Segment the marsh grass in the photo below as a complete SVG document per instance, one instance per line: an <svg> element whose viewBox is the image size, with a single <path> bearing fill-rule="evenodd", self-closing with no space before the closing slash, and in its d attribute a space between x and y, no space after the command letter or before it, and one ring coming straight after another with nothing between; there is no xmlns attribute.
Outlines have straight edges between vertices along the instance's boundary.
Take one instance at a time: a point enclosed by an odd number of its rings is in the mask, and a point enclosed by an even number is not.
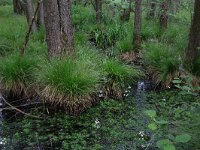
<svg viewBox="0 0 200 150"><path fill-rule="evenodd" d="M179 55L175 53L171 47L161 43L146 43L145 47L146 51L145 50L144 55L145 63L149 66L149 70L151 73L153 78L157 83L161 83L165 86L169 86L169 85L173 79L175 77L178 75L179 67L180 62Z"/></svg>
<svg viewBox="0 0 200 150"><path fill-rule="evenodd" d="M140 70L135 68L132 66L126 65L119 61L111 58L112 59L107 59L103 62L102 66L102 70L105 77L106 77L105 86L105 90L107 94L108 97L111 97L116 99L120 99L122 98L123 90L126 85L130 85L136 81L138 79L142 77L144 77L144 75Z"/></svg>
<svg viewBox="0 0 200 150"><path fill-rule="evenodd" d="M64 58L60 60L53 60L45 65L41 67L42 69L39 74L38 78L38 82L41 83L41 87L43 87L42 92L42 96L47 100L53 104L59 105L63 107L64 105L65 110L72 114L77 114L83 111L83 110L91 105L93 100L90 94L92 94L98 86L98 83L100 76L98 69L95 68L93 64L92 64L88 61L84 61L80 59L74 60L70 58Z"/></svg>
<svg viewBox="0 0 200 150"><path fill-rule="evenodd" d="M21 93L28 94L28 92L33 84L35 80L35 78L34 73L37 67L37 60L33 57L31 57L27 55L22 56L17 53L13 53L13 54L6 56L5 57L0 59L0 81L4 89L20 95Z"/></svg>

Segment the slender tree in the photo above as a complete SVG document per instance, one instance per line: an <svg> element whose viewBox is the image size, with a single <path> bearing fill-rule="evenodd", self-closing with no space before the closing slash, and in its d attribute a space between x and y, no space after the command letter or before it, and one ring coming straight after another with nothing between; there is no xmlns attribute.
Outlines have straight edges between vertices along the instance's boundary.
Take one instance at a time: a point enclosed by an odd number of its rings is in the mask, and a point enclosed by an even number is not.
<svg viewBox="0 0 200 150"><path fill-rule="evenodd" d="M37 23L38 27L44 26L44 8L43 1L41 1L40 4L37 17Z"/></svg>
<svg viewBox="0 0 200 150"><path fill-rule="evenodd" d="M46 39L48 47L48 51L49 57L60 57L62 54L75 55L73 31L71 19L71 11L70 13L71 4L70 0L44 0L45 23L46 31Z"/></svg>
<svg viewBox="0 0 200 150"><path fill-rule="evenodd" d="M123 12L120 18L122 21L129 21L130 17L130 14L132 9L131 4L132 6L132 0L129 0L128 3L129 7L128 5L128 8L124 8L123 11Z"/></svg>
<svg viewBox="0 0 200 150"><path fill-rule="evenodd" d="M194 9L194 13L192 22L190 30L189 39L188 47L186 51L186 60L190 63L192 63L196 58L199 54L200 44L200 0L195 0Z"/></svg>
<svg viewBox="0 0 200 150"><path fill-rule="evenodd" d="M156 9L156 1L155 0L151 0L149 5L150 7L149 11L147 15L148 15L147 18L150 19L154 18L155 17Z"/></svg>
<svg viewBox="0 0 200 150"><path fill-rule="evenodd" d="M168 24L168 17L169 19L168 15L169 5L169 0L164 0L161 2L160 9L161 13L160 14L160 27L164 29L167 28Z"/></svg>
<svg viewBox="0 0 200 150"><path fill-rule="evenodd" d="M97 24L101 23L102 19L102 0L95 0L95 6L96 16L96 20Z"/></svg>
<svg viewBox="0 0 200 150"><path fill-rule="evenodd" d="M13 9L15 14L22 14L24 12L23 8L22 1L18 0L13 0Z"/></svg>
<svg viewBox="0 0 200 150"><path fill-rule="evenodd" d="M136 49L139 49L141 46L141 29L142 13L142 0L136 0L135 3L135 12L134 27L134 34L133 43Z"/></svg>
<svg viewBox="0 0 200 150"><path fill-rule="evenodd" d="M34 8L32 0L25 0L26 10L26 15L28 24L30 27L31 22L32 24L32 19L34 15ZM37 32L37 25L35 19L32 25L32 32Z"/></svg>

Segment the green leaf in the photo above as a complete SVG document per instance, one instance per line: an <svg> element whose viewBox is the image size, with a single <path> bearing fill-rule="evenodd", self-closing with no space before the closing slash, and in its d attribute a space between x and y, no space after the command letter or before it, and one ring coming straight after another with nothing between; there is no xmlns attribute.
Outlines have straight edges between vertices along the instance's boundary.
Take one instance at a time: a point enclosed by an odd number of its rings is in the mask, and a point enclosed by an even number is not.
<svg viewBox="0 0 200 150"><path fill-rule="evenodd" d="M182 86L182 90L190 91L192 89L190 87L186 86Z"/></svg>
<svg viewBox="0 0 200 150"><path fill-rule="evenodd" d="M164 150L176 150L175 146L172 144L168 144L164 146Z"/></svg>
<svg viewBox="0 0 200 150"><path fill-rule="evenodd" d="M172 82L175 84L179 84L182 83L181 80L173 80Z"/></svg>
<svg viewBox="0 0 200 150"><path fill-rule="evenodd" d="M160 120L158 121L155 122L162 125L167 124L168 124L168 121L164 120Z"/></svg>
<svg viewBox="0 0 200 150"><path fill-rule="evenodd" d="M156 146L160 149L164 148L166 145L170 145L172 143L168 140L170 139L164 139L157 141Z"/></svg>
<svg viewBox="0 0 200 150"><path fill-rule="evenodd" d="M180 134L182 135L177 135L175 139L176 142L186 143L191 140L191 136L187 134Z"/></svg>
<svg viewBox="0 0 200 150"><path fill-rule="evenodd" d="M157 125L154 123L152 123L147 126L152 130L156 130L157 129Z"/></svg>
<svg viewBox="0 0 200 150"><path fill-rule="evenodd" d="M152 118L155 118L156 116L156 111L154 110L146 110L144 113L148 116Z"/></svg>

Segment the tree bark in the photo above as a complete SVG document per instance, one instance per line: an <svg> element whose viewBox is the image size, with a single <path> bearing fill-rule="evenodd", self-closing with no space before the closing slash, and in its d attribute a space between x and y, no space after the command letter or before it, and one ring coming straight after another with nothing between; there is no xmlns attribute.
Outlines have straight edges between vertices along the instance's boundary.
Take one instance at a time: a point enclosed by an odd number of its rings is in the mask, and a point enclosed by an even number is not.
<svg viewBox="0 0 200 150"><path fill-rule="evenodd" d="M169 0L165 0L161 3L160 7L161 11L160 18L160 26L162 29L166 29L168 25L168 18L169 18L168 14L169 6Z"/></svg>
<svg viewBox="0 0 200 150"><path fill-rule="evenodd" d="M72 25L71 16L71 4L70 0L58 0L59 7L60 19L61 27L63 35L62 37L63 43L62 45L63 53L69 55L73 55L75 54L74 43L73 29Z"/></svg>
<svg viewBox="0 0 200 150"><path fill-rule="evenodd" d="M15 14L22 14L24 11L21 3L20 0L13 0L13 10Z"/></svg>
<svg viewBox="0 0 200 150"><path fill-rule="evenodd" d="M199 53L200 49L199 51L200 45L200 0L195 0L194 11L194 13L193 18L190 30L189 39L188 47L186 51L186 60L190 63L192 63L196 58L197 56L198 58Z"/></svg>
<svg viewBox="0 0 200 150"><path fill-rule="evenodd" d="M95 0L95 4L96 16L96 22L97 24L101 23L102 19L102 0Z"/></svg>
<svg viewBox="0 0 200 150"><path fill-rule="evenodd" d="M44 26L44 8L43 1L41 1L40 4L38 12L37 21L38 28L39 27Z"/></svg>
<svg viewBox="0 0 200 150"><path fill-rule="evenodd" d="M47 41L49 57L61 57L62 54L73 55L75 55L74 40L73 34L73 30L71 18L71 4L70 0L44 0L45 23L46 31L46 41Z"/></svg>
<svg viewBox="0 0 200 150"><path fill-rule="evenodd" d="M156 4L155 0L151 0L150 4L150 8L147 18L150 19L155 18L156 8Z"/></svg>
<svg viewBox="0 0 200 150"><path fill-rule="evenodd" d="M134 35L133 42L136 49L139 49L141 46L141 29L142 13L142 0L136 0L135 3L135 13L134 28Z"/></svg>
<svg viewBox="0 0 200 150"><path fill-rule="evenodd" d="M32 21L32 19L34 15L34 7L32 1L33 0L28 0L24 1L26 2L26 15L28 24L30 27L30 25ZM32 27L32 32L37 32L37 26L36 21L34 21Z"/></svg>
<svg viewBox="0 0 200 150"><path fill-rule="evenodd" d="M48 53L49 57L59 57L61 54L61 31L60 20L58 8L57 0L44 0L44 6L45 18L46 36L46 40L48 47Z"/></svg>
<svg viewBox="0 0 200 150"><path fill-rule="evenodd" d="M124 9L122 14L120 18L122 22L123 21L129 21L130 17L131 10L132 8L131 9L132 0L130 0L128 1L129 5L129 8L128 9Z"/></svg>

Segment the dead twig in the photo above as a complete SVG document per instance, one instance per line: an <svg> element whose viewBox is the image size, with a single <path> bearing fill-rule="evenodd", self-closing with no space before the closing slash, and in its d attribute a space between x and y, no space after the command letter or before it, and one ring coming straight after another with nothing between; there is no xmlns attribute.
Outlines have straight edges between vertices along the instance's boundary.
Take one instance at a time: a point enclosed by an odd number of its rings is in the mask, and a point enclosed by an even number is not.
<svg viewBox="0 0 200 150"><path fill-rule="evenodd" d="M2 100L9 106L14 110L16 110L16 111L21 113L29 117L35 118L38 119L43 119L41 117L29 114L15 107L5 100L3 96L1 96Z"/></svg>

